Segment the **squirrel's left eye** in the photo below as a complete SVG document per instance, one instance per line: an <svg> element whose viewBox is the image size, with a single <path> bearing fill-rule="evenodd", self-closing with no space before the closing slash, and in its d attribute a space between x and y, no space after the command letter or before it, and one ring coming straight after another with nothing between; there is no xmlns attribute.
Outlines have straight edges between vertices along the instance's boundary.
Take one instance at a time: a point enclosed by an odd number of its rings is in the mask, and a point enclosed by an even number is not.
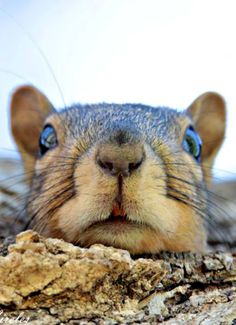
<svg viewBox="0 0 236 325"><path fill-rule="evenodd" d="M46 125L42 132L40 136L39 144L40 150L41 155L44 155L48 150L52 149L57 146L57 138L56 133L54 129L51 125Z"/></svg>
<svg viewBox="0 0 236 325"><path fill-rule="evenodd" d="M184 150L189 153L198 161L200 161L202 143L201 139L198 134L191 125L190 127L188 127L185 133L182 145L183 145Z"/></svg>

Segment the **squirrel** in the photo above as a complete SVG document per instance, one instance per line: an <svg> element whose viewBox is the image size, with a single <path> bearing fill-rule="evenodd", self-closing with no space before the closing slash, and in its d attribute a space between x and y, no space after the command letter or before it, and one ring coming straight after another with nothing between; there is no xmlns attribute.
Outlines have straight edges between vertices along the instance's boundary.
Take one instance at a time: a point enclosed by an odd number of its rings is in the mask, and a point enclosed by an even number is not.
<svg viewBox="0 0 236 325"><path fill-rule="evenodd" d="M224 139L226 120L226 107L224 99L218 93L210 92L202 94L183 112L165 107L154 107L137 104L76 104L58 111L53 106L44 94L34 86L24 85L16 89L12 95L10 105L12 134L21 154L30 190L26 202L26 209L30 220L29 227L34 229L44 236L60 238L77 245L87 247L96 243L128 250L131 254L156 253L163 251L181 252L185 251L202 252L206 249L206 221L208 216L207 195L207 188L211 181L211 167Z"/></svg>

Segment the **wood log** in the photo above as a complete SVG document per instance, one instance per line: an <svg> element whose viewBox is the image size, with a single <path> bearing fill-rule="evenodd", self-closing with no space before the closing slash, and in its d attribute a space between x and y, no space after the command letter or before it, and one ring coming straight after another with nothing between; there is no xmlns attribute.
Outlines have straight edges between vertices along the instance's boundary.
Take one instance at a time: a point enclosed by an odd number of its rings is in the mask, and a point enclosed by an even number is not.
<svg viewBox="0 0 236 325"><path fill-rule="evenodd" d="M33 231L29 230L18 235L14 244L9 245L9 241L1 245L0 268L0 321L13 320L18 318L30 324L155 324L159 322L166 324L236 324L236 255L231 253L211 253L204 255L188 253L182 254L164 253L157 255L141 257L131 257L127 251L101 245L94 245L87 249L74 246L59 239L43 238Z"/></svg>

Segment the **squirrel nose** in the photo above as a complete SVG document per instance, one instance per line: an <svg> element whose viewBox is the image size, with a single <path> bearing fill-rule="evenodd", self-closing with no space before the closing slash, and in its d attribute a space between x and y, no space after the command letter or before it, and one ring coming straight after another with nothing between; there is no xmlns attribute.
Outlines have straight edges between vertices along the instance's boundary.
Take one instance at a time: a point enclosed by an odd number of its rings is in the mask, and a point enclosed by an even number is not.
<svg viewBox="0 0 236 325"><path fill-rule="evenodd" d="M129 176L135 171L140 168L144 160L144 151L142 146L140 145L126 146L123 148L118 147L114 148L109 145L106 145L99 149L97 156L97 163L103 171L113 176L121 175L125 177Z"/></svg>

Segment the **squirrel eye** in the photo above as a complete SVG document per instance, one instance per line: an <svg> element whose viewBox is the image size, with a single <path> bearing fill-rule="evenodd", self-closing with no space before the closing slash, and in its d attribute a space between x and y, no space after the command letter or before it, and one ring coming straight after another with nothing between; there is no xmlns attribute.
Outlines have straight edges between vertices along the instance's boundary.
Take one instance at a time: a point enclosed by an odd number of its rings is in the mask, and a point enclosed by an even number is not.
<svg viewBox="0 0 236 325"><path fill-rule="evenodd" d="M54 129L51 125L46 125L42 132L41 133L39 143L40 151L41 155L43 155L49 150L57 146L57 138L56 133Z"/></svg>
<svg viewBox="0 0 236 325"><path fill-rule="evenodd" d="M192 126L188 127L185 133L183 142L182 144L185 151L189 153L198 161L200 161L201 151L202 146L202 142L200 137L197 132L196 132Z"/></svg>

